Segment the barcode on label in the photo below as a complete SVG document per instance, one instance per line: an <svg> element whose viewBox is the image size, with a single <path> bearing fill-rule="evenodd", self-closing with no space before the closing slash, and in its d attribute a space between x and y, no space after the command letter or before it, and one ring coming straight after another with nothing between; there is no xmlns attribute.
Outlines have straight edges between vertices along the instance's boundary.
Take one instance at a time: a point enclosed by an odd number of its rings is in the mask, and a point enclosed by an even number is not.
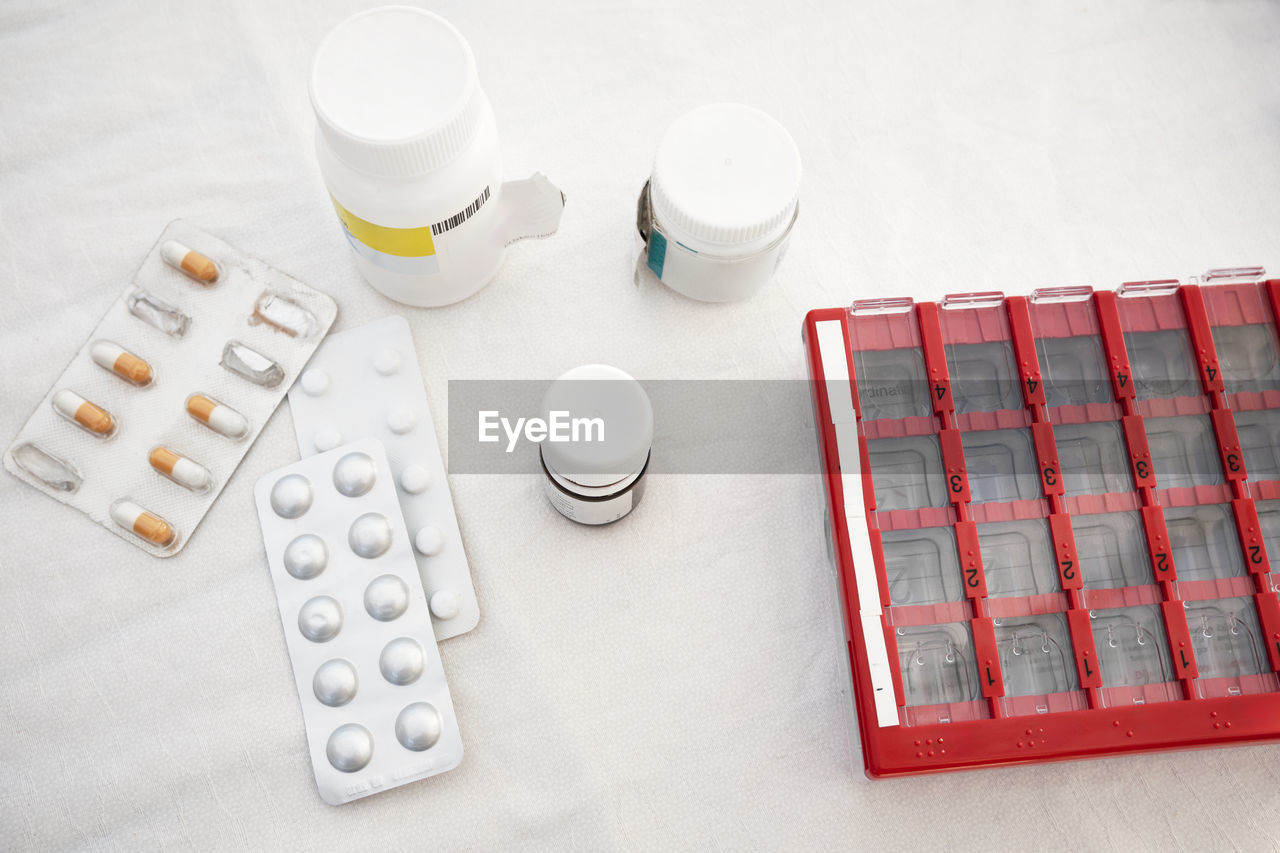
<svg viewBox="0 0 1280 853"><path fill-rule="evenodd" d="M431 226L431 232L433 236L439 235L446 232L468 220L483 206L490 196L490 189L487 185L482 193L464 210L446 219Z"/></svg>

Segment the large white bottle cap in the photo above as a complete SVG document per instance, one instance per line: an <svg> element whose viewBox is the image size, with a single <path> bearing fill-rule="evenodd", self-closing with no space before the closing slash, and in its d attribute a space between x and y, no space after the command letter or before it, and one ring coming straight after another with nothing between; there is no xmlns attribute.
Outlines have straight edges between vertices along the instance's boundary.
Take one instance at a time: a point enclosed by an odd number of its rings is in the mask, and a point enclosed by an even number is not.
<svg viewBox="0 0 1280 853"><path fill-rule="evenodd" d="M599 418L603 423L603 440L581 440L588 434L584 428L576 441L542 441L541 448L543 460L550 471L581 486L602 488L634 477L646 464L653 440L653 412L648 396L639 382L621 369L593 363L566 372L551 384L542 401L541 416L550 423L551 412L567 412L569 418Z"/></svg>
<svg viewBox="0 0 1280 853"><path fill-rule="evenodd" d="M416 8L395 6L372 9L355 15L336 26L320 45L313 61L309 92L321 133L335 155L353 169L384 177L404 177L423 174L447 164L471 143L483 114L484 96L478 82L472 50L455 27L436 15Z"/></svg>
<svg viewBox="0 0 1280 853"><path fill-rule="evenodd" d="M801 172L800 155L793 139L783 126L761 110L738 104L710 104L685 113L668 128L659 145L651 177L650 188L654 218L678 240L696 243L688 247L697 251L713 251L720 246L728 253L762 248L783 233L792 221L798 200Z"/></svg>

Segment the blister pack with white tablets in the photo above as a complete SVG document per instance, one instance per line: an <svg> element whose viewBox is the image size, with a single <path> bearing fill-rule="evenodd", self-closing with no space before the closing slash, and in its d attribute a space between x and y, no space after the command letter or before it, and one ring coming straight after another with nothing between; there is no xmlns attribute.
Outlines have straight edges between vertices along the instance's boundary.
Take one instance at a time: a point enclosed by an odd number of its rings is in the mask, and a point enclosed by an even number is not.
<svg viewBox="0 0 1280 853"><path fill-rule="evenodd" d="M182 549L335 319L337 309L334 300L180 220L168 225L134 277L44 397L3 456L9 472L154 555L167 558Z"/></svg>
<svg viewBox="0 0 1280 853"><path fill-rule="evenodd" d="M402 519L395 484L384 448L376 439L364 439L297 462L262 477L255 486L255 500L303 715L313 768L321 798L334 806L455 768L462 759L461 736L435 640L409 534Z"/></svg>
<svg viewBox="0 0 1280 853"><path fill-rule="evenodd" d="M290 407L301 454L305 457L368 436L382 440L395 477L403 518L413 538L414 550L423 586L428 597L436 639L441 640L467 632L478 624L479 610L410 329L404 317L389 316L352 330L331 335L319 348L297 384L289 391Z"/></svg>

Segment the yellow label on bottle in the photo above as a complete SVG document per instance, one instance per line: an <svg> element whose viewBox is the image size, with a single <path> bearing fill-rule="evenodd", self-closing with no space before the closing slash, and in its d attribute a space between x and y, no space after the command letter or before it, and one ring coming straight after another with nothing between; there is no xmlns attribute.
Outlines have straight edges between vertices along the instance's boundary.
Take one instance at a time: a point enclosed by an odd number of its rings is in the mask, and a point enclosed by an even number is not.
<svg viewBox="0 0 1280 853"><path fill-rule="evenodd" d="M439 272L439 262L436 253L431 226L408 228L395 228L372 223L355 215L346 209L331 196L331 200L351 246L357 254L374 264L394 272L406 274L431 274Z"/></svg>

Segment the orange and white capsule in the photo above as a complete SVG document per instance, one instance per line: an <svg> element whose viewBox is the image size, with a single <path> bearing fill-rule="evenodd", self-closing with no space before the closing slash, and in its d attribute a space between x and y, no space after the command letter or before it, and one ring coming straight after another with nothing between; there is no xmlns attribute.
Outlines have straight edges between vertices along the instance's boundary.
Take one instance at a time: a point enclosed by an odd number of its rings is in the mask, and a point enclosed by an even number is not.
<svg viewBox="0 0 1280 853"><path fill-rule="evenodd" d="M156 447L150 451L148 459L152 468L177 483L192 491L201 492L208 489L212 481L211 473L203 466L165 447Z"/></svg>
<svg viewBox="0 0 1280 853"><path fill-rule="evenodd" d="M175 541L176 533L171 525L158 516L146 510L134 502L126 500L118 500L110 508L110 516L116 524L145 540L161 547L166 547Z"/></svg>
<svg viewBox="0 0 1280 853"><path fill-rule="evenodd" d="M148 362L110 341L100 340L94 342L90 350L91 358L95 363L134 385L141 387L149 385L153 377L153 372Z"/></svg>
<svg viewBox="0 0 1280 853"><path fill-rule="evenodd" d="M168 240L161 247L161 256L166 263L204 285L215 284L219 277L218 266L207 256L176 241Z"/></svg>
<svg viewBox="0 0 1280 853"><path fill-rule="evenodd" d="M193 394L186 400L186 408L189 414L215 431L229 438L241 438L248 432L249 426L245 417L235 410L203 394Z"/></svg>
<svg viewBox="0 0 1280 853"><path fill-rule="evenodd" d="M116 422L109 413L70 390L62 389L55 393L52 399L53 408L60 415L95 436L101 438L106 438L114 434L116 427Z"/></svg>

